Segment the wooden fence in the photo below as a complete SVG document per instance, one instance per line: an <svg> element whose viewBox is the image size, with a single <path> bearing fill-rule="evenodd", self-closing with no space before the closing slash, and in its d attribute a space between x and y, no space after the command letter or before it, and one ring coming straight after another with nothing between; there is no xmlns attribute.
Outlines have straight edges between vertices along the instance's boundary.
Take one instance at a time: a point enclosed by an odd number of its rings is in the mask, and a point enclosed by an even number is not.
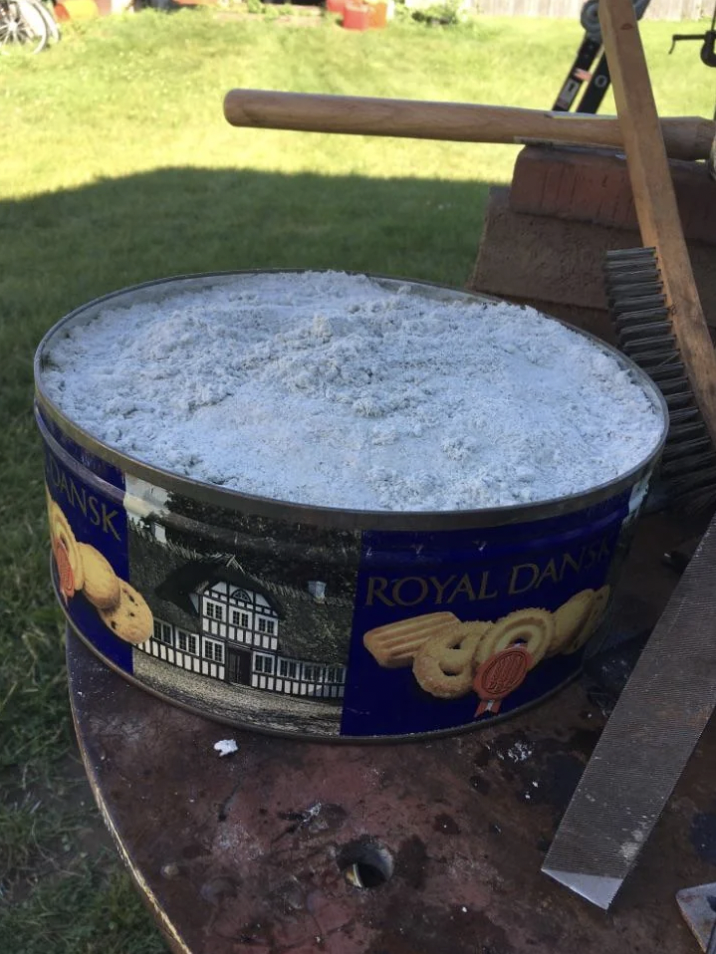
<svg viewBox="0 0 716 954"><path fill-rule="evenodd" d="M499 16L552 17L563 17L578 20L583 4L583 0L472 0L472 4L481 14ZM645 19L674 20L694 20L713 12L713 0L652 0L645 14Z"/></svg>

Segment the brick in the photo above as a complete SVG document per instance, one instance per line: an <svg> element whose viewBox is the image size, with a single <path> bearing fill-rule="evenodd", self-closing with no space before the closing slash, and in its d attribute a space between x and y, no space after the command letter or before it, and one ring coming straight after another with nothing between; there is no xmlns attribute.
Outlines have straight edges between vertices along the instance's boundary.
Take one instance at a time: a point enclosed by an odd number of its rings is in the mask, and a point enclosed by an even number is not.
<svg viewBox="0 0 716 954"><path fill-rule="evenodd" d="M610 227L634 230L638 228L626 163L622 155L604 150L528 146L520 152L515 166L509 207L513 212L556 217L573 221L589 222ZM716 244L716 182L710 179L705 164L673 160L669 162L686 239Z"/></svg>
<svg viewBox="0 0 716 954"><path fill-rule="evenodd" d="M639 232L546 216L515 213L510 207L510 189L501 187L491 189L477 262L468 284L468 288L511 300L544 303L544 311L557 313L551 306L567 309L577 318L576 323L609 340L609 332L602 323L600 330L580 323L579 316L582 309L593 326L600 312L608 322L602 267L608 249L641 247ZM712 247L703 243L688 242L693 268L707 322L716 328L716 256Z"/></svg>

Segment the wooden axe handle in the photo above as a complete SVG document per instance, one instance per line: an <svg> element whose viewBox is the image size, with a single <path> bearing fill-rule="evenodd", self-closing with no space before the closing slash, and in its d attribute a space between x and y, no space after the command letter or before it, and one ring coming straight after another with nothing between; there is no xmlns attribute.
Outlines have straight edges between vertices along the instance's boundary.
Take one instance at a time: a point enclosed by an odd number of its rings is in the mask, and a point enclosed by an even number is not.
<svg viewBox="0 0 716 954"><path fill-rule="evenodd" d="M496 106L292 93L234 88L225 96L224 113L229 123L238 126L349 134L476 142L517 143L540 141L621 148L623 143L618 119L614 118ZM662 118L661 124L668 154L672 158L691 160L706 159L716 132L716 122L696 117Z"/></svg>

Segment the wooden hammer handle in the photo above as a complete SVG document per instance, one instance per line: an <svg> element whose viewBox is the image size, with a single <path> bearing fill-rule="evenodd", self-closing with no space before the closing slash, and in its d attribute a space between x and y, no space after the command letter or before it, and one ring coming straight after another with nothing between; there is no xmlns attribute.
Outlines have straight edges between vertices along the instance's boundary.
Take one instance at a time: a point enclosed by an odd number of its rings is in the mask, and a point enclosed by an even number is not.
<svg viewBox="0 0 716 954"><path fill-rule="evenodd" d="M514 143L541 141L620 148L623 143L618 119L497 106L290 93L260 90L234 89L225 96L224 113L229 123L236 126L295 130L303 131L475 142ZM662 127L668 153L673 158L692 160L707 158L716 130L716 123L696 117L662 119Z"/></svg>

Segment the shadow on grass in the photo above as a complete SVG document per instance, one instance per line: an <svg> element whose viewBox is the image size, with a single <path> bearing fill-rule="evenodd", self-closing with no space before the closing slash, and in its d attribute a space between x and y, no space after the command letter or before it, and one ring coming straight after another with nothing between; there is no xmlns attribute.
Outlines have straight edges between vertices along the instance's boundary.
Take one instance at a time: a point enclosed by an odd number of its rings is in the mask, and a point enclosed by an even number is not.
<svg viewBox="0 0 716 954"><path fill-rule="evenodd" d="M0 638L0 699L13 699L0 714L0 790L0 833L17 832L16 854L23 862L0 889L0 951L4 954L127 954L152 954L164 948L124 875L104 873L101 860L75 833L72 781L64 768L71 735L59 631L60 623L47 575L47 539L40 446L31 414L33 353L42 334L67 311L102 294L130 284L176 274L260 267L328 268L375 272L464 285L473 268L489 184L435 181L411 177L382 180L359 176L282 175L252 171L171 168L96 182L79 188L0 204L0 472L5 520L0 550L0 569L3 573ZM21 782L35 793L28 805L8 798ZM85 829L102 825L97 815L86 810ZM43 826L35 824L34 801L43 805ZM16 903L6 904L17 889Z"/></svg>
<svg viewBox="0 0 716 954"><path fill-rule="evenodd" d="M418 178L378 179L356 176L330 178L313 174L287 175L260 172L185 168L168 168L117 179L101 180L81 188L0 203L0 309L11 318L29 318L37 333L67 310L105 292L139 281L184 273L260 267L329 268L376 272L464 285L474 265L489 183L424 180Z"/></svg>

